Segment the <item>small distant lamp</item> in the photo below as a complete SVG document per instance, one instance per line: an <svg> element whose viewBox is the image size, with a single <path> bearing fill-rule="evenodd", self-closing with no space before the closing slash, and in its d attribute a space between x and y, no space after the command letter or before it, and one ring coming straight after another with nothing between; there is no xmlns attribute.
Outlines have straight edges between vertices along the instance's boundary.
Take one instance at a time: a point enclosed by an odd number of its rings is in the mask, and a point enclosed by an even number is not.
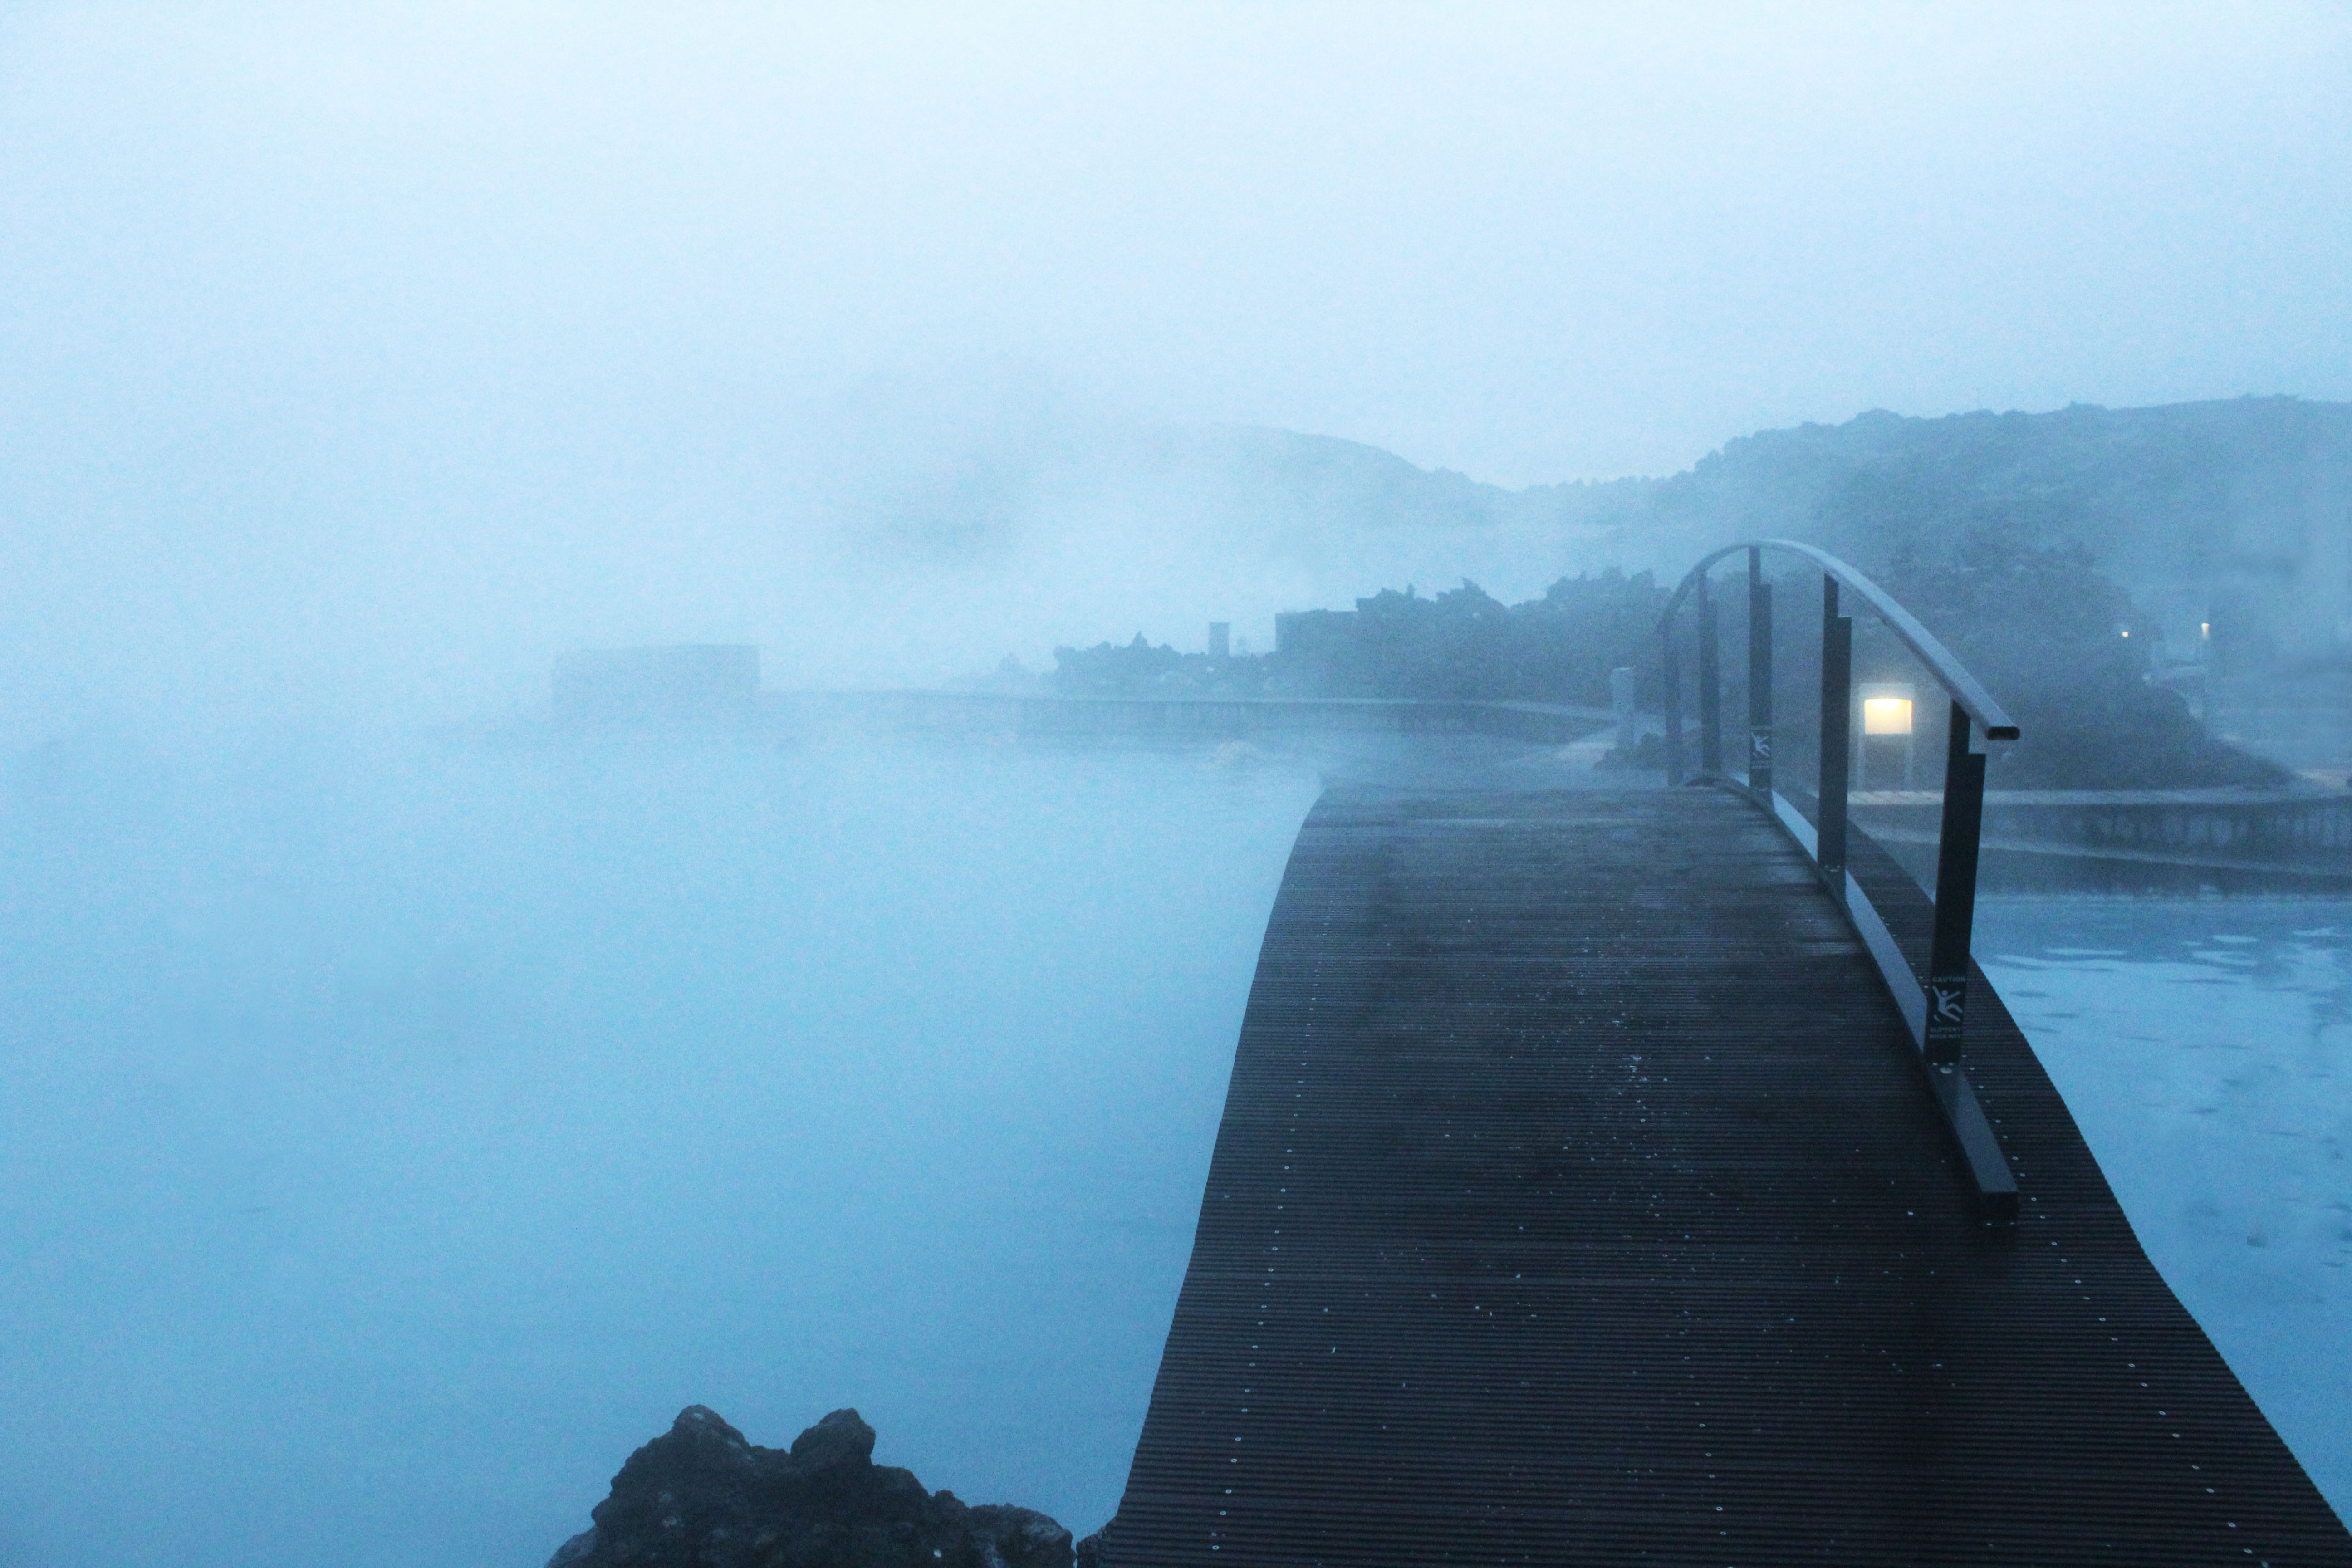
<svg viewBox="0 0 2352 1568"><path fill-rule="evenodd" d="M1913 785L1915 742L1913 687L1900 684L1863 685L1859 689L1864 745L1857 749L1857 766L1864 775L1860 783L1867 788L1867 758L1873 742L1900 742L1902 753L1902 787L1908 791Z"/></svg>

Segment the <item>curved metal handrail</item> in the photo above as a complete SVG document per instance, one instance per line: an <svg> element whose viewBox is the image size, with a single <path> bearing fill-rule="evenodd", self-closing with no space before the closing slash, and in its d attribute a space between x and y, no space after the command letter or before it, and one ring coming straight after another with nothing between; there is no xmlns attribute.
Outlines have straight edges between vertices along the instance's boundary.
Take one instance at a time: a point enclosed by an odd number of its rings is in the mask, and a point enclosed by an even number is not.
<svg viewBox="0 0 2352 1568"><path fill-rule="evenodd" d="M2020 729L2000 706L1932 633L1874 581L1850 564L1813 546L1788 540L1758 540L1726 546L1704 557L1683 579L1662 616L1659 629L1664 635L1684 601L1716 562L1745 550L1777 550L1803 556L1861 596L1879 618L1887 625L1991 741L2015 741Z"/></svg>
<svg viewBox="0 0 2352 1568"><path fill-rule="evenodd" d="M1806 854L1877 966L1925 1062L1936 1102L1957 1138L1987 1218L2001 1223L2015 1219L2019 1199L2014 1177L1962 1066L1971 965L1969 952L1984 800L1986 756L1971 743L1977 729L1990 742L2018 739L2019 727L1938 639L1866 575L1818 548L1783 539L1729 544L1705 556L1679 584L1658 624L1664 688L1667 783L1683 784L1682 685L1675 620L1685 601L1696 594L1703 782L1734 787L1763 808ZM1847 865L1852 751L1853 622L1841 611L1841 588L1849 589L1894 630L1949 697L1932 942L1924 977L1918 974ZM1774 788L1773 584L1763 575L1761 552L1769 549L1801 555L1823 572L1818 793L1812 823ZM1742 551L1748 554L1748 746L1746 786L1736 785L1722 768L1718 625L1706 574L1716 563Z"/></svg>

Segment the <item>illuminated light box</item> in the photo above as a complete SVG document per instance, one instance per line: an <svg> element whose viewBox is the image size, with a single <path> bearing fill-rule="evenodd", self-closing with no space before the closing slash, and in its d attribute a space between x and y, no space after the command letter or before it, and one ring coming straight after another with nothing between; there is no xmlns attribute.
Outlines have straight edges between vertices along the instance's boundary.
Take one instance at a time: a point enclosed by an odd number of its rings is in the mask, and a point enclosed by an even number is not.
<svg viewBox="0 0 2352 1568"><path fill-rule="evenodd" d="M1864 698L1863 704L1864 733L1872 736L1909 736L1913 730L1912 701L1908 697L1878 696Z"/></svg>

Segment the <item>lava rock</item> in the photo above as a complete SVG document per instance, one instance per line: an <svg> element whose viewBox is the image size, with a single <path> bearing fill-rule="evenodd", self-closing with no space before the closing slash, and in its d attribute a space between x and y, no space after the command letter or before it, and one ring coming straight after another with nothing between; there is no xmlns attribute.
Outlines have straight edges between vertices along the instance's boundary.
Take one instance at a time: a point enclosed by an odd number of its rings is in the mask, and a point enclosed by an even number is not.
<svg viewBox="0 0 2352 1568"><path fill-rule="evenodd" d="M876 1433L852 1408L833 1412L795 1438L789 1451L791 1458L807 1468L813 1473L848 1465L869 1463L876 1445Z"/></svg>
<svg viewBox="0 0 2352 1568"><path fill-rule="evenodd" d="M754 1446L713 1411L694 1405L680 1413L669 1432L637 1449L614 1479L610 1495L591 1512L595 1527L559 1547L548 1568L1073 1568L1071 1533L1044 1513L1006 1505L968 1507L948 1491L929 1494L907 1469L872 1464L876 1433L853 1409L832 1412L782 1451Z"/></svg>
<svg viewBox="0 0 2352 1568"><path fill-rule="evenodd" d="M1069 1568L1075 1560L1071 1533L1048 1516L1032 1510L1008 1505L985 1505L969 1509L966 1522L979 1553L976 1562L987 1568Z"/></svg>

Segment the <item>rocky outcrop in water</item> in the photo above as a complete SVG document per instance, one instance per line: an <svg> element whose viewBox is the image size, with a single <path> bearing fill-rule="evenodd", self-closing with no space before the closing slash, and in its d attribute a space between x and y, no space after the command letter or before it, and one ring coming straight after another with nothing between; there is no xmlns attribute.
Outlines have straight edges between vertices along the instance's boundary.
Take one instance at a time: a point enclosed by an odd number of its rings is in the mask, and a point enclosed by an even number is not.
<svg viewBox="0 0 2352 1568"><path fill-rule="evenodd" d="M697 1405L681 1412L668 1433L639 1447L615 1477L610 1496L592 1511L593 1527L559 1548L547 1568L1071 1568L1074 1559L1071 1533L1045 1514L1013 1506L967 1506L947 1490L929 1494L908 1469L874 1465L875 1432L853 1409L835 1411L800 1435L787 1451L757 1447L711 1410Z"/></svg>

